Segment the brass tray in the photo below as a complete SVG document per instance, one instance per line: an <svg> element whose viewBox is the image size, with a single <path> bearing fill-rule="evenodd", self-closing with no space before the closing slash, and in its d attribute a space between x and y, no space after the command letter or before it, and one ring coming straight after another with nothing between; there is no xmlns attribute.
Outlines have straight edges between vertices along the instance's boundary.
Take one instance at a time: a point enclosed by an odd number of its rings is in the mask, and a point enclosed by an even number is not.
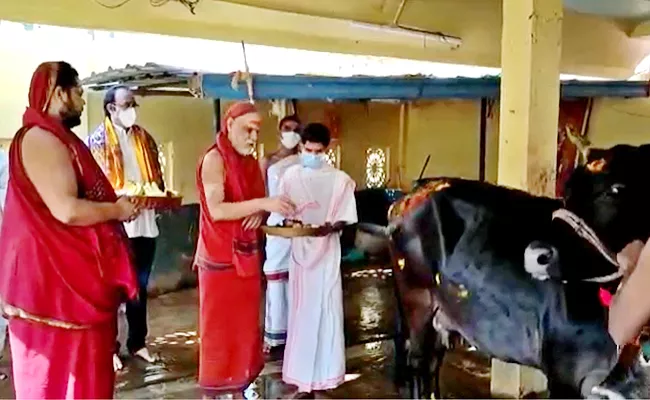
<svg viewBox="0 0 650 400"><path fill-rule="evenodd" d="M288 238L301 237L318 236L322 228L320 227L298 226L285 227L281 226L262 226L263 232L269 235L274 236L278 236Z"/></svg>
<svg viewBox="0 0 650 400"><path fill-rule="evenodd" d="M180 208L182 204L182 197L178 196L173 196L170 195L166 196L129 196L129 198L134 200L136 204L140 206L145 209L151 209L160 211L165 210L171 210Z"/></svg>

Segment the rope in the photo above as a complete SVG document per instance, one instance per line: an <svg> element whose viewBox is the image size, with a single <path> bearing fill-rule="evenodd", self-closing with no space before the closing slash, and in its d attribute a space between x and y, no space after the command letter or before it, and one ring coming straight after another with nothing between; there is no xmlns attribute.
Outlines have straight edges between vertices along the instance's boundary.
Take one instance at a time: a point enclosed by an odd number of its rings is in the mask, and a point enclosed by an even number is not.
<svg viewBox="0 0 650 400"><path fill-rule="evenodd" d="M250 103L253 104L255 103L254 99L253 84L252 73L251 75L249 65L248 63L246 49L244 41L241 41L243 56L244 63L245 67L245 78L247 86L247 91Z"/></svg>
<svg viewBox="0 0 650 400"><path fill-rule="evenodd" d="M585 221L570 211L565 209L559 209L554 212L552 216L552 220L559 219L570 225L577 234L588 242L593 246L613 265L619 270L609 275L598 277L585 279L582 281L600 283L605 283L613 281L622 277L623 273L615 255L602 243L594 231L587 225Z"/></svg>

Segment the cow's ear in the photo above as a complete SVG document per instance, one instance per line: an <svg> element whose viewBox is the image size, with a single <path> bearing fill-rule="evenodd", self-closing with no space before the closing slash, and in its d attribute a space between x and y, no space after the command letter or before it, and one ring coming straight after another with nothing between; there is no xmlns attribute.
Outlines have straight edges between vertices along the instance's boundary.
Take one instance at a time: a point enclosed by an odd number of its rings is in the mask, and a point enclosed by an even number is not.
<svg viewBox="0 0 650 400"><path fill-rule="evenodd" d="M610 155L610 149L609 149L590 148L588 154L587 152L586 160L587 164L602 159L606 161L609 159Z"/></svg>

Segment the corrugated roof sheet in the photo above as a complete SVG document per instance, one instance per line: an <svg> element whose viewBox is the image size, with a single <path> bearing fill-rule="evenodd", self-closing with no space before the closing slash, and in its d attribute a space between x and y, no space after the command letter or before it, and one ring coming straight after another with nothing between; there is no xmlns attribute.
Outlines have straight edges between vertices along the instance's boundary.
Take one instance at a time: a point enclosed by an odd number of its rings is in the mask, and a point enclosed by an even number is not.
<svg viewBox="0 0 650 400"><path fill-rule="evenodd" d="M367 77L369 76L334 77L303 75L288 76L266 75L253 75L255 99L264 100L268 99L287 98L302 100L346 100L363 99L406 100L456 98L495 98L499 96L500 88L500 77L468 78L437 78L420 76ZM196 95L215 98L247 99L246 83L241 81L237 88L233 88L232 81L234 74L214 74L149 63L143 66L128 66L122 69L111 69L102 73L92 75L81 82L92 90L100 90L118 83L126 84L143 89L162 89L166 88L183 89ZM561 81L561 97L648 97L649 93L648 81L579 81Z"/></svg>

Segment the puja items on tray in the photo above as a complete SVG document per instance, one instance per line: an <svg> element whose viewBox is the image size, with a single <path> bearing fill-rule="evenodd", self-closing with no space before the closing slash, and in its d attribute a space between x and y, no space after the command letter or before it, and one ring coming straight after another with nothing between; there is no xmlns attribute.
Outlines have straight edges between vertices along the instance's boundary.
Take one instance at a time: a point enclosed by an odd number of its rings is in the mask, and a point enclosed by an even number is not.
<svg viewBox="0 0 650 400"><path fill-rule="evenodd" d="M116 191L119 196L125 196L131 198L139 205L144 208L149 209L161 210L179 208L182 203L182 198L177 192L170 190L163 192L156 183L147 183L143 184L137 183L129 182L124 185L123 189Z"/></svg>
<svg viewBox="0 0 650 400"><path fill-rule="evenodd" d="M290 219L284 219L280 225L274 226L263 226L262 228L264 232L270 235L275 236L287 237L288 238L295 237L314 236L318 236L323 228L322 226L310 224L304 224L302 221Z"/></svg>

